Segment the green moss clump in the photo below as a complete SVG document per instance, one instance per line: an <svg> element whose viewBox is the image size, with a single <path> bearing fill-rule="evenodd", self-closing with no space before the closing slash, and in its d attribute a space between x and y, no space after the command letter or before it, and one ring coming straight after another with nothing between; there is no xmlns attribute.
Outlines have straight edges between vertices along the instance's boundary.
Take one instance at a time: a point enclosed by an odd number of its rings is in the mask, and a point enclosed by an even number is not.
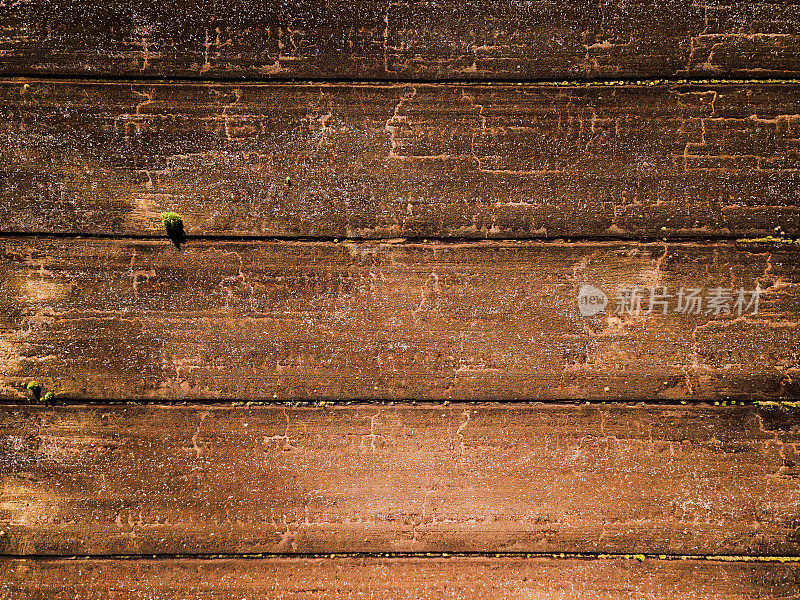
<svg viewBox="0 0 800 600"><path fill-rule="evenodd" d="M164 212L160 214L160 218L168 236L178 248L179 246L186 241L182 216L174 212Z"/></svg>
<svg viewBox="0 0 800 600"><path fill-rule="evenodd" d="M160 214L160 218L162 222L166 229L171 229L178 225L178 223L182 222L182 217L178 214L174 212L164 212Z"/></svg>
<svg viewBox="0 0 800 600"><path fill-rule="evenodd" d="M41 392L41 385L36 381L32 381L27 384L26 388L34 394L34 396L38 398Z"/></svg>
<svg viewBox="0 0 800 600"><path fill-rule="evenodd" d="M791 239L791 238L768 235L760 238L751 238L737 239L737 243L752 244L764 244L768 243L779 244L800 244L800 239Z"/></svg>
<svg viewBox="0 0 800 600"><path fill-rule="evenodd" d="M644 562L645 558L646 558L644 554L637 554L633 556L637 561L642 562Z"/></svg>
<svg viewBox="0 0 800 600"><path fill-rule="evenodd" d="M52 391L49 391L43 396L42 401L46 404L54 404L54 395Z"/></svg>
<svg viewBox="0 0 800 600"><path fill-rule="evenodd" d="M752 403L756 406L763 407L776 407L791 408L795 409L800 408L800 401L783 400L777 401L761 401L757 400Z"/></svg>

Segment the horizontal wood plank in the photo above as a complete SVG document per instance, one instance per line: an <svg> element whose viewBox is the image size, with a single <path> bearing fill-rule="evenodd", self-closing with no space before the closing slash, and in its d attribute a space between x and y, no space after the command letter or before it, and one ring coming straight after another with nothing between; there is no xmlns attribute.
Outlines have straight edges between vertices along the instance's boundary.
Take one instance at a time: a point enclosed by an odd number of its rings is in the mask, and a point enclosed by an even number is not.
<svg viewBox="0 0 800 600"><path fill-rule="evenodd" d="M158 216L162 210L181 213L189 235L302 236L377 238L408 237L511 238L590 236L625 237L749 237L775 233L800 234L800 97L795 86L778 84L566 86L522 85L247 85L82 83L21 80L0 85L0 231L13 232L144 235L163 231Z"/></svg>
<svg viewBox="0 0 800 600"><path fill-rule="evenodd" d="M190 406L74 406L50 408L6 405L0 409L0 529L0 553L54 555L387 552L589 552L794 555L800 548L800 486L798 482L800 411L777 407L467 404L446 406L339 406L325 408Z"/></svg>
<svg viewBox="0 0 800 600"><path fill-rule="evenodd" d="M792 77L800 73L800 20L795 1L749 0L697 2L693 0L537 0L443 0L438 2L318 0L283 2L189 0L93 2L86 0L24 0L0 5L0 73L177 77L196 77L410 79L548 79L693 76L728 77Z"/></svg>
<svg viewBox="0 0 800 600"><path fill-rule="evenodd" d="M552 600L623 600L692 598L698 600L783 600L795 597L800 580L800 567L795 563L723 563L691 560L683 561L586 560L456 558L446 559L337 559L185 560L150 560L130 561L108 560L0 560L0 598L4 600L100 600L124 598L132 600L216 600L223 597L245 600L330 598L334 599L369 598L442 600L446 598L510 600L544 598Z"/></svg>
<svg viewBox="0 0 800 600"><path fill-rule="evenodd" d="M2 238L0 316L0 395L9 400L30 398L25 386L33 378L62 398L103 399L462 399L615 398L632 399L773 398L799 395L800 245L515 242L428 243L238 242L191 241L178 251L168 241L38 238ZM594 286L609 299L605 312L582 317L577 299L583 286ZM677 311L681 289L700 289L699 313ZM742 298L750 304L756 286L761 290L758 307L735 304ZM624 299L632 287L641 301L638 307ZM714 307L713 296L729 299Z"/></svg>

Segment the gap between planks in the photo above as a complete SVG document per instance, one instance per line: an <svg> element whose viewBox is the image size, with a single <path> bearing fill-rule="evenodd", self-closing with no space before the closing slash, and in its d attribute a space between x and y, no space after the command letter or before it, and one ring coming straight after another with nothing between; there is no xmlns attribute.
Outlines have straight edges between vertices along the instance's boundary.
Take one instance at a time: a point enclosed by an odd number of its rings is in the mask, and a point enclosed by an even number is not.
<svg viewBox="0 0 800 600"><path fill-rule="evenodd" d="M144 84L161 83L223 85L231 84L254 85L310 85L320 84L343 85L373 85L390 87L394 85L439 85L472 87L477 86L512 86L519 85L565 87L614 86L696 85L731 85L796 84L800 83L798 78L753 77L749 78L693 78L689 77L673 78L660 77L646 78L610 78L540 79L531 78L505 79L486 78L482 79L455 79L449 78L429 79L407 78L379 79L369 79L325 77L298 77L282 79L266 79L239 77L224 77L212 78L177 76L170 77L141 75L134 77L127 76L94 74L86 77L79 77L74 75L12 73L0 75L0 83L15 83L27 80L39 82L87 83Z"/></svg>
<svg viewBox="0 0 800 600"><path fill-rule="evenodd" d="M697 561L730 563L753 562L782 563L800 563L800 555L755 555L748 554L732 555L626 553L596 553L582 552L576 553L506 552L337 552L333 553L205 553L194 554L188 553L173 554L169 553L153 554L95 554L70 556L57 554L0 554L0 560L61 560L68 561L85 560L90 561L113 560L245 560L302 559L325 560L371 558L398 559L443 559L478 558L523 559L582 560L631 560L642 562L646 560L669 561Z"/></svg>
<svg viewBox="0 0 800 600"><path fill-rule="evenodd" d="M412 244L477 244L489 242L538 243L568 244L575 243L604 243L677 244L681 243L710 244L733 243L738 245L751 244L762 246L779 246L789 243L800 243L800 239L785 237L772 239L764 238L744 238L739 235L721 235L713 237L694 235L671 235L666 238L652 235L610 236L580 234L568 236L513 237L495 236L480 238L464 236L427 236L423 237L407 236L396 238L380 238L361 236L352 236L316 235L310 236L239 234L197 234L187 236L182 246L193 242L222 242L305 243L353 243L369 245L382 244L391 245ZM37 232L7 231L0 229L0 236L5 238L28 239L39 239L43 238L81 240L122 240L135 242L140 241L169 241L166 235L134 233L130 234L93 232L89 233L61 232L41 233Z"/></svg>
<svg viewBox="0 0 800 600"><path fill-rule="evenodd" d="M444 401L437 399L419 399L411 397L399 399L382 399L360 398L337 400L282 400L244 401L236 397L222 398L161 399L136 398L122 399L88 399L76 397L59 397L54 405L75 408L96 408L104 406L153 406L199 408L250 408L257 407L280 408L315 408L338 407L366 408L375 407L380 408L406 405L430 408L445 408L462 404L477 408L491 408L511 404L528 407L555 406L573 407L588 406L598 407L603 405L635 407L668 407L672 408L746 406L757 407L800 408L800 401L786 400L727 400L691 399L682 400L678 403L673 399L659 399L637 400L620 398L576 400L571 398L535 400L506 400L496 401L488 400L456 399ZM3 401L0 408L32 406L38 405L35 401L24 402Z"/></svg>

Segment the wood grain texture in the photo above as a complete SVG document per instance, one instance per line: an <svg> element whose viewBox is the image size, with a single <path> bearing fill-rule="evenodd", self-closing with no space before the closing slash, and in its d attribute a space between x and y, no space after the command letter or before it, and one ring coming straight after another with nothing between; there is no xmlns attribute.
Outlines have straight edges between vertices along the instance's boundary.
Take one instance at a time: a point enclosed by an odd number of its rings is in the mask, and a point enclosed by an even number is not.
<svg viewBox="0 0 800 600"><path fill-rule="evenodd" d="M800 19L795 1L679 0L613 0L599 3L593 0L443 0L439 2L316 0L269 2L234 0L223 3L206 0L147 2L140 0L122 0L112 4L82 0L24 0L4 3L0 9L0 73L11 74L284 78L297 77L378 79L549 79L694 76L782 77L800 74Z"/></svg>
<svg viewBox="0 0 800 600"><path fill-rule="evenodd" d="M785 600L797 597L800 573L797 563L722 563L699 561L646 561L641 564L633 560L581 560L454 558L446 559L312 559L114 561L110 560L0 560L0 598L7 600L107 600L123 598L134 600L216 600L233 597L237 600L329 598L335 600L367 598L438 600L457 598L463 600L479 599L622 600L692 598L698 600Z"/></svg>
<svg viewBox="0 0 800 600"><path fill-rule="evenodd" d="M799 245L753 246L749 244L497 242L445 243L222 242L192 241L178 251L167 241L23 238L5 238L0 257L0 332L3 399L28 399L25 383L35 378L59 397L91 399L183 398L264 399L477 399L598 398L602 399L771 398L798 395L800 268ZM708 312L714 288L754 290L762 288L757 315L750 308L739 315L729 301L730 314ZM674 297L648 314L649 289L638 313L630 313L616 298L629 286L651 286ZM606 311L592 317L580 316L576 296L583 285L595 285L610 297ZM701 314L677 313L679 288L705 290Z"/></svg>
<svg viewBox="0 0 800 600"><path fill-rule="evenodd" d="M76 83L21 80L0 85L0 228L5 232L27 232L143 235L160 232L159 211L181 212L189 235L507 238L591 236L626 237L742 237L772 234L777 226L789 234L800 235L800 99L796 86L771 84L725 85L540 86L530 85L241 85Z"/></svg>
<svg viewBox="0 0 800 600"><path fill-rule="evenodd" d="M589 406L464 404L449 406L339 406L327 408L184 406L1 407L0 495L0 550L3 554L52 555L387 552L597 552L794 555L800 548L800 411L788 408L593 405Z"/></svg>

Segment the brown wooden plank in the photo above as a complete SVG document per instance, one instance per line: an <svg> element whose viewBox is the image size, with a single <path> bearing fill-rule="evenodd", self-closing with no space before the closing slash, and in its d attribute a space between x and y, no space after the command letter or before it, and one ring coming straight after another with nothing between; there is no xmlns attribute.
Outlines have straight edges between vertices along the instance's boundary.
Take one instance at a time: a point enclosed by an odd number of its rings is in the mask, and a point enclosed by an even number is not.
<svg viewBox="0 0 800 600"><path fill-rule="evenodd" d="M301 77L376 79L549 79L694 76L791 77L800 73L800 19L795 1L611 0L603 3L595 0L443 0L439 2L318 0L283 2L189 0L93 2L86 0L26 0L4 3L0 9L0 73L29 74L282 78Z"/></svg>
<svg viewBox="0 0 800 600"><path fill-rule="evenodd" d="M0 85L0 195L0 229L5 232L148 234L162 232L158 212L172 210L183 214L188 234L264 236L529 238L582 236L743 237L772 234L777 226L788 234L800 234L800 96L796 85L753 84L731 85L508 86L418 85L241 85L78 83L21 80Z"/></svg>
<svg viewBox="0 0 800 600"><path fill-rule="evenodd" d="M254 560L0 560L0 597L4 600L97 600L125 598L132 600L216 600L221 598L250 599L383 598L388 600L415 598L430 600L450 598L511 600L546 598L552 600L623 600L692 598L698 600L781 600L795 598L800 578L798 563L727 563L691 560L685 561L585 560L459 558L439 559L404 558L400 559L303 559L278 558Z"/></svg>
<svg viewBox="0 0 800 600"><path fill-rule="evenodd" d="M25 384L35 378L59 397L110 399L184 399L185 398L266 399L772 398L799 394L800 244L473 242L461 243L248 242L192 241L177 251L168 241L6 238L0 255L0 396L7 399L29 399ZM729 300L728 313L715 314L711 300L716 288L761 290L757 315ZM595 285L610 298L605 313L581 317L577 300L580 288ZM649 313L650 289L643 289L641 311L633 312L619 299L626 287L652 287L673 297ZM703 290L701 314L676 312L680 288Z"/></svg>
<svg viewBox="0 0 800 600"><path fill-rule="evenodd" d="M589 552L793 555L800 549L800 489L797 464L800 451L800 410L775 407L466 404L447 406L340 406L324 408L200 406L75 406L48 408L5 405L0 410L2 492L0 496L0 551L4 554L47 555L388 552Z"/></svg>

